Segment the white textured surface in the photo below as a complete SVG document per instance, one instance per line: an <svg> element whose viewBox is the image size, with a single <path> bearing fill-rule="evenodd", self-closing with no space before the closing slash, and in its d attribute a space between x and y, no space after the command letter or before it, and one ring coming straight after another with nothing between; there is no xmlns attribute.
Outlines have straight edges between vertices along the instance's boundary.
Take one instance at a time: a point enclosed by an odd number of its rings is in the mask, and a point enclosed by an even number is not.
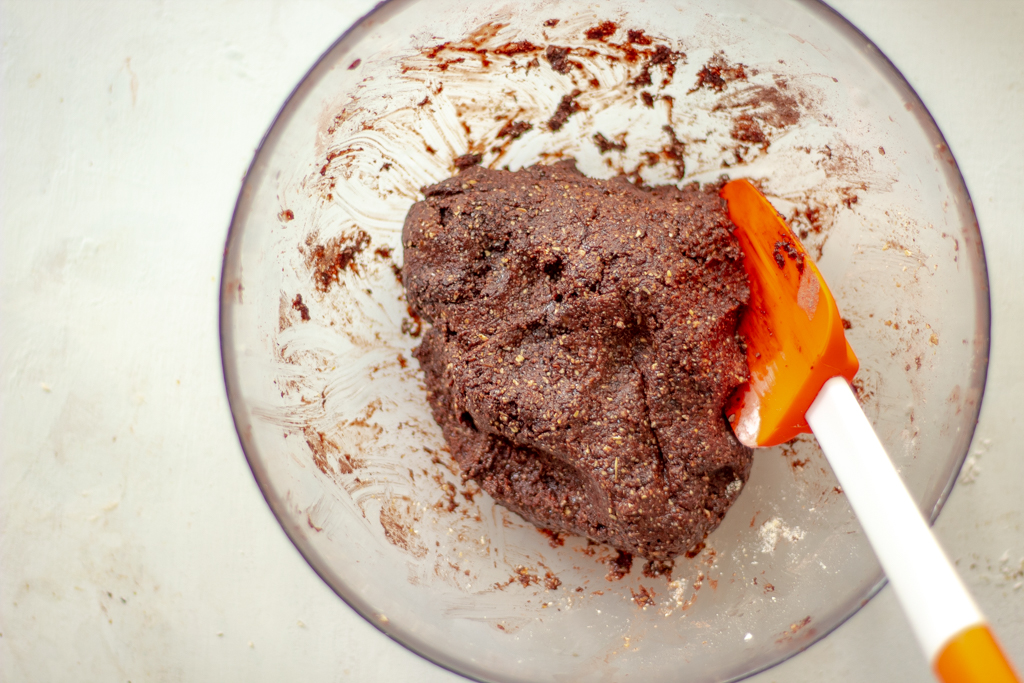
<svg viewBox="0 0 1024 683"><path fill-rule="evenodd" d="M0 2L0 234L2 254L0 313L0 411L0 679L7 681L221 681L458 680L387 640L340 602L307 566L279 529L252 480L233 431L221 380L217 331L217 280L226 229L242 175L280 104L317 56L373 3L365 0L58 2ZM994 336L989 384L970 462L936 526L939 537L1017 663L1024 662L1024 504L1018 409L1024 390L1024 363L1018 350L1024 329L1024 191L1024 132L1014 127L1024 111L1024 2L841 0L835 6L879 45L914 85L947 137L976 203L990 262ZM888 588L835 634L754 681L928 681L931 677Z"/></svg>

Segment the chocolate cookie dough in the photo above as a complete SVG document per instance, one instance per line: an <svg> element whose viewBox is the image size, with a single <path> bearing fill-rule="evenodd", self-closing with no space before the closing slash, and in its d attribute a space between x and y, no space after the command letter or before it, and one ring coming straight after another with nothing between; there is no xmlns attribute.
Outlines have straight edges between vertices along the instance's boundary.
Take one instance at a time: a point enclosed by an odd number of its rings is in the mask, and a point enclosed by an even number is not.
<svg viewBox="0 0 1024 683"><path fill-rule="evenodd" d="M625 180L594 180L580 174L571 161L510 172L472 167L425 190L425 200L414 204L404 224L404 282L412 309L432 324L415 354L424 372L430 405L461 470L501 503L541 527L580 535L650 559L668 559L698 545L720 522L750 472L751 452L734 439L721 410L730 393L749 376L744 353L736 334L739 312L749 295L740 252L717 185L641 188Z"/></svg>

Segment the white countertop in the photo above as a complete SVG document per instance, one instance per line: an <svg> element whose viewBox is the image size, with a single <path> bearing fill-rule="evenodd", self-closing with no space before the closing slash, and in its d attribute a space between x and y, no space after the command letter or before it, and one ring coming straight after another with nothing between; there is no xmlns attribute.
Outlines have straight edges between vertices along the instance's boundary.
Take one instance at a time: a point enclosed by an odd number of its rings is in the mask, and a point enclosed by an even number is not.
<svg viewBox="0 0 1024 683"><path fill-rule="evenodd" d="M0 402L0 679L7 681L462 681L390 641L353 612L315 575L285 536L257 489L234 432L221 375L217 321L219 272L226 232L242 176L280 105L317 57L373 4L370 0L278 2L268 0L59 2L0 1L0 140L0 283ZM943 130L974 199L988 257L992 289L993 337L989 382L969 465L938 520L936 531L1017 664L1024 664L1024 461L1016 434L1024 388L1024 224L1024 3L1019 0L839 0L831 4L874 40L914 86ZM837 631L804 653L752 681L929 681L929 671L888 588Z"/></svg>

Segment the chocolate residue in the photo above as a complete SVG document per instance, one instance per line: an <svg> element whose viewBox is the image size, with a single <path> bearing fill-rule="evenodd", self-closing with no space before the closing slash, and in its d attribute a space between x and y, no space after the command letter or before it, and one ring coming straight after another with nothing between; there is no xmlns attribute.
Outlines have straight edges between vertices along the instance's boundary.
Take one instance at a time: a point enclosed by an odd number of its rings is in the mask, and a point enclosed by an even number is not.
<svg viewBox="0 0 1024 683"><path fill-rule="evenodd" d="M698 544L685 553L685 557L688 559L692 559L702 552L706 545L703 541Z"/></svg>
<svg viewBox="0 0 1024 683"><path fill-rule="evenodd" d="M770 143L768 138L759 124L753 117L748 114L741 114L735 119L733 127L730 132L730 136L737 141L759 145L766 150Z"/></svg>
<svg viewBox="0 0 1024 683"><path fill-rule="evenodd" d="M455 158L454 160L454 164L457 169L463 169L480 164L483 156L479 153L468 153Z"/></svg>
<svg viewBox="0 0 1024 683"><path fill-rule="evenodd" d="M353 70L359 67L361 63L361 59L357 58L348 66L348 70Z"/></svg>
<svg viewBox="0 0 1024 683"><path fill-rule="evenodd" d="M673 128L669 125L664 125L663 130L670 136L670 141L668 145L662 149L662 154L675 166L675 178L682 180L685 176L685 164L684 160L685 146L677 137Z"/></svg>
<svg viewBox="0 0 1024 683"><path fill-rule="evenodd" d="M652 45L652 38L646 35L643 30L634 30L630 29L627 34L629 43L646 46Z"/></svg>
<svg viewBox="0 0 1024 683"><path fill-rule="evenodd" d="M416 311L413 310L411 306L407 306L407 312L411 318L403 318L401 325L401 332L413 338L417 338L422 335L423 325L423 321Z"/></svg>
<svg viewBox="0 0 1024 683"><path fill-rule="evenodd" d="M443 499L434 504L434 508L449 512L453 512L458 508L458 504L455 498L456 490L455 485L445 480L441 473L436 473L433 477L440 488L443 495Z"/></svg>
<svg viewBox="0 0 1024 683"><path fill-rule="evenodd" d="M340 456L337 460L339 474L350 474L362 467L366 464L361 460L354 458L346 453Z"/></svg>
<svg viewBox="0 0 1024 683"><path fill-rule="evenodd" d="M647 107L653 108L654 104L654 97L650 92L646 91L642 91L640 94L641 99Z"/></svg>
<svg viewBox="0 0 1024 683"><path fill-rule="evenodd" d="M518 138L533 128L532 124L526 121L509 121L501 128L497 135L498 138L508 138L513 140Z"/></svg>
<svg viewBox="0 0 1024 683"><path fill-rule="evenodd" d="M612 141L605 137L602 133L598 132L592 138L602 154L606 153L609 151L626 151L626 143L623 141Z"/></svg>
<svg viewBox="0 0 1024 683"><path fill-rule="evenodd" d="M822 207L809 205L801 210L798 208L791 222L795 222L796 220L801 218L805 220L811 231L815 233L821 233L823 229L822 212ZM808 233L805 232L801 237L806 237Z"/></svg>
<svg viewBox="0 0 1024 683"><path fill-rule="evenodd" d="M865 383L863 377L858 376L850 383L855 395L859 401L863 404L870 401L874 398L874 393Z"/></svg>
<svg viewBox="0 0 1024 683"><path fill-rule="evenodd" d="M339 451L336 443L327 438L323 432L306 426L303 430L306 442L312 452L314 463L323 474L333 474L328 458L328 454Z"/></svg>
<svg viewBox="0 0 1024 683"><path fill-rule="evenodd" d="M808 625L812 620L811 616L806 616L802 621L795 623L790 626L790 633L796 633Z"/></svg>
<svg viewBox="0 0 1024 683"><path fill-rule="evenodd" d="M461 63L465 62L465 58L460 57L458 58L450 59L442 61L437 66L438 70L445 71L452 65Z"/></svg>
<svg viewBox="0 0 1024 683"><path fill-rule="evenodd" d="M536 45L526 40L507 43L498 47L493 50L494 54L505 55L512 55L533 52L539 49Z"/></svg>
<svg viewBox="0 0 1024 683"><path fill-rule="evenodd" d="M583 109L575 99L583 93L580 89L575 89L570 93L563 96L555 112L547 123L548 128L553 132L561 129L571 115Z"/></svg>
<svg viewBox="0 0 1024 683"><path fill-rule="evenodd" d="M374 254L379 257L385 259L390 258L392 251L390 247L385 245L379 247L374 250Z"/></svg>
<svg viewBox="0 0 1024 683"><path fill-rule="evenodd" d="M668 580L671 580L671 576L674 568L674 561L670 560L648 560L645 564L642 571L644 576L651 579L663 576Z"/></svg>
<svg viewBox="0 0 1024 683"><path fill-rule="evenodd" d="M545 56L554 71L563 74L568 74L574 64L568 60L568 56L571 52L571 48L552 45L548 45L545 52Z"/></svg>
<svg viewBox="0 0 1024 683"><path fill-rule="evenodd" d="M424 52L425 56L431 59L435 59L440 53L448 48L451 42L445 42L431 47Z"/></svg>
<svg viewBox="0 0 1024 683"><path fill-rule="evenodd" d="M665 72L665 77L661 83L661 87L668 85L672 80L676 71L676 63L681 62L685 63L686 56L685 52L671 50L667 45L658 44L652 52L646 53L647 59L642 68L640 74L629 84L635 88L653 85L650 69L654 66L662 66Z"/></svg>
<svg viewBox="0 0 1024 683"><path fill-rule="evenodd" d="M470 503L474 502L475 497L481 493L481 489L473 489L468 486L459 492L469 504Z"/></svg>
<svg viewBox="0 0 1024 683"><path fill-rule="evenodd" d="M803 273L805 266L805 257L803 253L798 251L792 242L787 238L776 242L773 249L773 258L780 269L784 268L786 255L793 260L799 273Z"/></svg>
<svg viewBox="0 0 1024 683"><path fill-rule="evenodd" d="M750 86L725 97L714 107L713 112L728 109L743 111L756 120L777 129L782 129L796 124L800 119L800 108L797 96L783 91L789 88L783 79L776 79L776 87L760 85Z"/></svg>
<svg viewBox="0 0 1024 683"><path fill-rule="evenodd" d="M564 546L565 540L565 536L564 534L550 529L538 528L539 532L548 538L549 545L553 548L561 547Z"/></svg>
<svg viewBox="0 0 1024 683"><path fill-rule="evenodd" d="M616 24L610 21L605 21L596 26L590 28L586 30L585 35L586 38L592 40L604 41L616 32L617 28Z"/></svg>
<svg viewBox="0 0 1024 683"><path fill-rule="evenodd" d="M297 294L292 302L292 309L299 311L302 321L310 321L309 307L304 304L301 294Z"/></svg>
<svg viewBox="0 0 1024 683"><path fill-rule="evenodd" d="M610 581L615 581L620 580L630 573L633 561L633 557L631 553L619 550L615 556L606 560L606 564L608 568L606 579Z"/></svg>
<svg viewBox="0 0 1024 683"><path fill-rule="evenodd" d="M358 273L354 259L360 253L370 244L370 237L366 232L357 229L355 235L336 237L323 244L313 244L317 235L311 234L306 241L308 251L306 255L306 265L310 268L315 286L320 292L327 292L334 283L340 282L340 274L347 268Z"/></svg>
<svg viewBox="0 0 1024 683"><path fill-rule="evenodd" d="M740 63L731 66L725 59L723 55L719 53L714 55L698 73L695 85L689 92L693 92L701 88L708 88L719 92L723 90L729 82L737 80L747 80L746 66Z"/></svg>
<svg viewBox="0 0 1024 683"><path fill-rule="evenodd" d="M410 553L418 558L426 557L427 549L415 538L415 533L411 527L403 518L394 500L390 498L381 509L379 519L385 536L390 543Z"/></svg>
<svg viewBox="0 0 1024 683"><path fill-rule="evenodd" d="M811 616L807 616L802 621L793 623L787 631L783 631L779 638L776 641L776 643L782 643L791 639L808 625L812 620ZM814 628L804 636L808 637L813 634Z"/></svg>
<svg viewBox="0 0 1024 683"><path fill-rule="evenodd" d="M335 186L333 177L328 178L328 170L332 168L333 162L337 159L342 158L341 167L351 167L353 159L353 155L364 151L364 147L353 146L349 146L341 149L335 149L327 153L325 158L325 162L321 167L319 171L320 176L326 179L326 189L333 189ZM328 194L326 198L330 200L332 195Z"/></svg>
<svg viewBox="0 0 1024 683"><path fill-rule="evenodd" d="M560 21L560 19L550 19L543 22L544 27L554 28Z"/></svg>
<svg viewBox="0 0 1024 683"><path fill-rule="evenodd" d="M666 125L661 128L669 135L669 143L657 151L647 151L641 152L645 165L653 167L664 161L672 165L674 169L673 176L677 179L684 179L686 170L684 157L685 153L685 144L679 139L671 126ZM638 175L639 168L630 173L622 172L627 176L632 178L634 182L643 185L642 178Z"/></svg>
<svg viewBox="0 0 1024 683"><path fill-rule="evenodd" d="M667 68L671 67L680 59L685 58L685 53L672 51L666 44L660 44L655 47L653 54L651 54L649 62L652 65L663 65Z"/></svg>
<svg viewBox="0 0 1024 683"><path fill-rule="evenodd" d="M629 85L635 88L650 86L653 82L651 78L650 68L649 64L645 64L640 73L634 80L629 83Z"/></svg>
<svg viewBox="0 0 1024 683"><path fill-rule="evenodd" d="M283 222L289 222L294 219L295 216L293 211L289 209L286 209L281 211L278 215L279 220Z"/></svg>
<svg viewBox="0 0 1024 683"><path fill-rule="evenodd" d="M514 572L507 581L495 583L493 587L501 590L515 583L519 583L522 587L527 588L531 586L542 582L547 589L554 590L558 588L561 584L561 580L549 571L545 572L545 576L542 580L537 574L531 573L527 567L521 565L516 567Z"/></svg>
<svg viewBox="0 0 1024 683"><path fill-rule="evenodd" d="M654 591L640 584L638 592L630 588L633 601L642 609L656 604Z"/></svg>

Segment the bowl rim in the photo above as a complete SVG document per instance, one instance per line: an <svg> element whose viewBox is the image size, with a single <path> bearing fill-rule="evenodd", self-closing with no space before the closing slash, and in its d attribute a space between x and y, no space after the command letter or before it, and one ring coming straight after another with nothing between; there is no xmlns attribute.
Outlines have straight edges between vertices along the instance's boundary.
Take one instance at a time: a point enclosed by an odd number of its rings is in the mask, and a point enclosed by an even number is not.
<svg viewBox="0 0 1024 683"><path fill-rule="evenodd" d="M300 93L310 87L320 68L337 49L384 10L396 10L419 0L381 0L348 28L318 57L288 94L260 141L242 179L226 235L218 292L218 325L223 382L235 430L244 456L262 495L287 537L313 571L341 600L381 633L402 647L434 665L460 676L483 683L500 683L499 679L481 676L464 668L404 629L390 623L384 615L376 613L366 602L353 594L346 594L331 581L334 571L289 523L289 518L258 460L247 446L247 417L240 398L236 399L238 370L232 357L232 306L228 303L237 295L234 286L241 288L241 282L229 281L232 258L241 229L239 225L252 178L278 127L296 104ZM862 52L893 85L903 90L922 129L932 134L948 153L949 168L945 172L952 188L960 191L967 201L966 212L973 220L964 229L973 229L977 259L971 266L980 269L976 276L983 284L976 323L978 333L984 333L983 345L976 349L977 364L972 377L979 391L972 418L968 446L960 456L929 514L925 515L929 525L934 525L957 481L973 441L985 394L991 346L991 308L990 285L983 238L971 196L958 164L940 128L921 98L903 74L869 37L838 11L822 0L790 0L812 13L817 13L846 36L852 45L859 45ZM887 579L883 572L855 605L833 625L817 633L800 647L768 663L722 682L731 683L749 678L779 665L818 643L853 617L885 587Z"/></svg>

